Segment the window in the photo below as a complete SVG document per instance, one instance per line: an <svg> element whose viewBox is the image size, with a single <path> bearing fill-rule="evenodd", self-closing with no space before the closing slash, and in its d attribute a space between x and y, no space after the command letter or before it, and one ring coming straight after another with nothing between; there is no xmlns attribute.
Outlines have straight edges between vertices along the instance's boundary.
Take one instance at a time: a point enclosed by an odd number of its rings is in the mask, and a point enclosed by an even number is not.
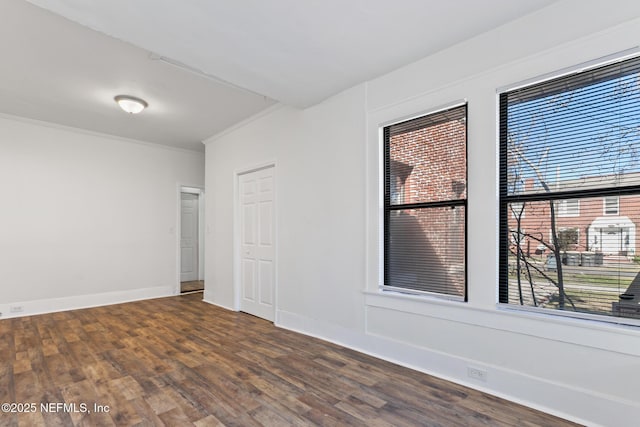
<svg viewBox="0 0 640 427"><path fill-rule="evenodd" d="M558 217L574 217L579 216L580 212L580 199L569 199L567 200L561 200L556 203L556 209Z"/></svg>
<svg viewBox="0 0 640 427"><path fill-rule="evenodd" d="M615 196L610 196L612 197L605 197L604 200L604 214L607 215L618 215L619 213L619 197Z"/></svg>
<svg viewBox="0 0 640 427"><path fill-rule="evenodd" d="M579 243L579 229L575 227L559 227L557 233L558 245L561 251L574 251ZM549 234L550 239L553 239L553 233L552 230Z"/></svg>
<svg viewBox="0 0 640 427"><path fill-rule="evenodd" d="M384 278L383 289L415 293L427 293L443 295L453 299L466 299L466 207L467 189L466 144L466 105L464 105L411 120L384 127Z"/></svg>
<svg viewBox="0 0 640 427"><path fill-rule="evenodd" d="M499 302L513 306L532 307L578 317L609 316L619 322L640 325L640 321L619 318L640 319L640 292L634 292L632 281L640 269L631 256L637 252L637 228L640 222L640 58L632 58L504 92L499 95L500 111L500 253ZM621 194L630 217L619 216ZM514 218L513 209L526 211L526 217ZM535 252L528 249L535 244Z"/></svg>

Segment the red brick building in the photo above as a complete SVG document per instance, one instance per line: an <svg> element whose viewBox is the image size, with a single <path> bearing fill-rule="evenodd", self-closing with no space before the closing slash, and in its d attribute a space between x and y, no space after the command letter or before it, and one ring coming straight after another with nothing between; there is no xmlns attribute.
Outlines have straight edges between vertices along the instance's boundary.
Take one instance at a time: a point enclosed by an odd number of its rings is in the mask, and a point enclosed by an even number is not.
<svg viewBox="0 0 640 427"><path fill-rule="evenodd" d="M637 226L640 222L640 196L636 195L611 196L561 200L554 202L556 226L562 251L599 252L609 255L635 256L640 249L640 243L637 238ZM539 202L528 202L524 205L515 203L510 205L510 214L509 227L513 234L517 229L519 217L523 238L522 246L526 254L539 253L545 249L540 240L552 245L550 204L547 200ZM603 181L616 179L618 183L622 181L635 182L640 180L640 173L632 173L622 176L616 176L567 180L556 184L556 188L583 188L594 187L596 183L602 185ZM536 191L533 179L525 181L525 192Z"/></svg>

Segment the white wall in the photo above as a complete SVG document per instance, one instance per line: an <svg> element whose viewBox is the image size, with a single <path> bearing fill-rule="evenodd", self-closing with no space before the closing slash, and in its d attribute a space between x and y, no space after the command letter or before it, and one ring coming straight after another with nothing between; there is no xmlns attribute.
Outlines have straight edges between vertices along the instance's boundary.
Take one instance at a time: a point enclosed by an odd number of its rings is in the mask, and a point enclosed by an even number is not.
<svg viewBox="0 0 640 427"><path fill-rule="evenodd" d="M285 313L304 313L309 317L352 328L362 324L363 298L361 286L364 280L364 256L362 244L364 240L365 175L362 166L365 154L364 139L365 118L364 111L364 87L360 86L344 93L313 109L300 111L283 107L207 145L207 222L206 299L229 308L235 308L233 288L233 231L234 181L236 174L269 162L276 163L277 234L278 282L278 317ZM331 296L334 309L327 311L326 307L316 303Z"/></svg>
<svg viewBox="0 0 640 427"><path fill-rule="evenodd" d="M215 138L207 143L207 223L211 228L207 240L207 301L234 309L234 173L275 160L277 165L278 231L278 284L276 325L320 337L590 425L635 426L640 415L640 332L638 328L497 309L497 181L496 92L499 88L629 49L640 45L640 4L634 1L601 2L561 1L532 15L345 92L303 112L283 107ZM378 293L380 233L379 172L380 152L378 129L383 124L420 113L466 98L469 107L468 304ZM471 380L466 373L470 365L487 371L487 382Z"/></svg>
<svg viewBox="0 0 640 427"><path fill-rule="evenodd" d="M203 186L204 182L204 154L175 150L52 125L8 117L0 117L0 193L3 199L0 214L0 310L2 317L51 311L173 294L177 284L177 229L178 183ZM11 306L22 306L23 313L11 313Z"/></svg>

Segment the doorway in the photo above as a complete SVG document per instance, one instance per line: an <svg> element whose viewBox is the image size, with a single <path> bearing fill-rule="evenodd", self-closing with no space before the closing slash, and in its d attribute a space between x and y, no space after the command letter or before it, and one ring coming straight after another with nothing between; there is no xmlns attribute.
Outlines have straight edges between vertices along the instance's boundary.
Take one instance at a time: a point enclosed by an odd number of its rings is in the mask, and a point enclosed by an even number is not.
<svg viewBox="0 0 640 427"><path fill-rule="evenodd" d="M236 286L236 291L239 298L239 310L274 322L275 314L276 270L275 225L275 166L271 166L238 175L238 208L236 212L236 241L238 245L236 255L238 272Z"/></svg>
<svg viewBox="0 0 640 427"><path fill-rule="evenodd" d="M203 192L200 188L186 187L180 187L180 244L179 248L180 260L180 293L204 291L204 270L203 261L204 249L203 244L204 242L202 230L203 216Z"/></svg>

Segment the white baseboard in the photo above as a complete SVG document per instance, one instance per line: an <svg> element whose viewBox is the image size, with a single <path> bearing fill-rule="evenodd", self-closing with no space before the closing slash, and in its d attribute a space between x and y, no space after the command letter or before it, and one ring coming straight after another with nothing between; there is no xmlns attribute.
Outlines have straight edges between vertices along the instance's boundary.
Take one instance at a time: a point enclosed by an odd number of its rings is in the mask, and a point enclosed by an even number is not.
<svg viewBox="0 0 640 427"><path fill-rule="evenodd" d="M581 424L591 426L634 426L640 409L638 402L622 400L614 396L605 395L600 393L542 379L494 365L490 365L412 345L384 337L357 331L285 311L279 311L277 317L278 321L277 326L327 341L403 366L456 383ZM486 382L469 378L467 374L469 367L478 368L488 373Z"/></svg>
<svg viewBox="0 0 640 427"><path fill-rule="evenodd" d="M12 318L78 309L109 305L141 300L164 297L173 296L175 292L174 287L152 287L132 290L83 295L15 302L8 304L0 304L0 319Z"/></svg>

